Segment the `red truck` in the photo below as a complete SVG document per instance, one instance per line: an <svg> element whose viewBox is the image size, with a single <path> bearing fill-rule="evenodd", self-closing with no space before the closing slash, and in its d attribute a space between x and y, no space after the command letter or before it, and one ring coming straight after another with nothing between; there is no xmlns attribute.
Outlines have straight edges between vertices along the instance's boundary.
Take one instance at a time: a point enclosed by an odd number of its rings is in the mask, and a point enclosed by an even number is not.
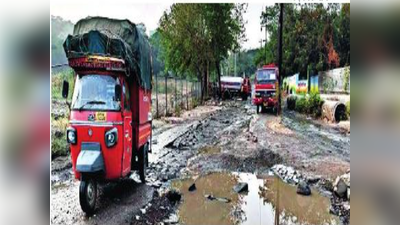
<svg viewBox="0 0 400 225"><path fill-rule="evenodd" d="M79 199L82 210L89 215L95 212L98 182L111 182L130 175L133 170L138 170L141 181L145 182L145 174L148 163L148 154L151 150L152 125L151 108L151 64L150 45L139 29L132 23L127 20L116 20L105 18L95 17L81 20L75 26L73 35L68 36L64 44L64 48L70 65L75 71L75 85L72 97L70 120L67 132L67 140L69 144L75 178L80 180ZM62 95L67 99L69 86L68 82L64 80Z"/></svg>
<svg viewBox="0 0 400 225"><path fill-rule="evenodd" d="M255 76L254 82L254 86L255 92L252 100L253 104L257 106L257 114L261 111L265 111L266 108L271 108L275 114L277 111L277 104L278 75L278 67L273 64L268 64L270 65L265 65L257 70Z"/></svg>

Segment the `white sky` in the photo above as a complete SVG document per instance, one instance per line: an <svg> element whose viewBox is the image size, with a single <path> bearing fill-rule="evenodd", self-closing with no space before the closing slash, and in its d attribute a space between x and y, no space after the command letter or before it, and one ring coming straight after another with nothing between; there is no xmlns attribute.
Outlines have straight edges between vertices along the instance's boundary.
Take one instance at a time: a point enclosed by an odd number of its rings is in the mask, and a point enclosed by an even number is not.
<svg viewBox="0 0 400 225"><path fill-rule="evenodd" d="M109 1L105 2L89 0L53 0L51 3L51 15L56 16L60 16L75 23L80 19L89 16L102 16L123 19L128 19L135 23L144 23L147 29L147 33L157 28L159 20L165 10L170 7L171 3L156 2L148 3L134 3L134 1ZM256 48L260 46L260 40L265 37L264 31L260 31L260 18L261 12L265 5L261 3L249 3L247 12L244 15L244 19L247 20L246 29L246 37L248 40L242 45L244 49Z"/></svg>

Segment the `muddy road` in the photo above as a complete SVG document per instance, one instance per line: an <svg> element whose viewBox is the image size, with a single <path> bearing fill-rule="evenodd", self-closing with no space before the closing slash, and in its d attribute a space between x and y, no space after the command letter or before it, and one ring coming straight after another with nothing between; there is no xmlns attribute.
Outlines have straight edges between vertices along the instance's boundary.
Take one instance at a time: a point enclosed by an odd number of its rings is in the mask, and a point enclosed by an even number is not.
<svg viewBox="0 0 400 225"><path fill-rule="evenodd" d="M332 216L329 211L332 200L330 189L322 185L350 169L350 134L336 125L328 125L291 112L285 112L282 118L268 114L256 114L255 107L248 102L236 101L228 101L219 104L211 102L206 105L184 113L180 118L171 118L153 121L153 152L150 157L150 163L147 173L147 181L143 185L139 180L137 174L133 174L131 178L102 186L95 215L89 218L80 210L78 194L79 182L73 179L69 157L55 159L52 163L52 185L51 220L52 224L201 224L201 219L207 218L207 224L274 224L276 220L280 223L303 224L333 224L348 223L349 214L341 213L339 217ZM285 183L275 175L271 168L279 163L292 168L299 174L299 179L314 180L313 193L312 198L296 195L294 186ZM232 188L239 182L248 183L248 190L243 194L232 192ZM306 214L305 207L319 209L318 214ZM188 189L194 183L196 188L190 193Z"/></svg>

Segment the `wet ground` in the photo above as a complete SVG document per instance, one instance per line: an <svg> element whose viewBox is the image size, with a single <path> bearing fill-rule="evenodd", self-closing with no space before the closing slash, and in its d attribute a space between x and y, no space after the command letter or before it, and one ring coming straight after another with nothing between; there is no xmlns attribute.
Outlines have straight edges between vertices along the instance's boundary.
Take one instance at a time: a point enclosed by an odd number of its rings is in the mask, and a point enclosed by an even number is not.
<svg viewBox="0 0 400 225"><path fill-rule="evenodd" d="M335 224L340 220L329 215L330 198L320 196L318 191L313 191L312 197L297 196L295 187L284 183L270 175L270 168L276 164L283 164L294 167L307 177L316 177L330 180L350 169L350 134L334 126L321 123L291 112L285 112L283 119L269 114L256 114L255 109L249 102L229 101L221 104L210 103L183 114L181 118L170 118L153 122L153 152L150 157L150 162L146 184L141 184L136 174L129 178L103 187L95 217L88 218L81 211L78 198L79 182L73 180L69 158L52 160L52 199L51 220L52 224L148 224L167 223L196 224L203 219L202 224L275 224L277 217L280 224ZM249 192L245 195L233 193L232 188L238 181L246 181L249 186ZM181 191L182 199L170 196L170 190L174 187ZM196 177L197 190L193 193L188 193L188 187ZM315 184L315 189L322 189L321 185ZM279 186L279 191L274 191L275 186ZM349 218L339 218L346 222Z"/></svg>

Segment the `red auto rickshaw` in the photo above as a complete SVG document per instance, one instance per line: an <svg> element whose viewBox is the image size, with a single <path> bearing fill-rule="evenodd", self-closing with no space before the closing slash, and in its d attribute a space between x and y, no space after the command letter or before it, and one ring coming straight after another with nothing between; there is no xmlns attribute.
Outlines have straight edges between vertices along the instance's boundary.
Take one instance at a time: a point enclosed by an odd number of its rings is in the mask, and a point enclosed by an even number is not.
<svg viewBox="0 0 400 225"><path fill-rule="evenodd" d="M146 168L148 164L148 154L151 150L152 123L151 108L151 66L150 45L143 39L138 39L139 32L133 24L126 20L113 20L95 17L82 20L75 25L74 35L68 37L64 45L70 66L75 70L75 85L72 99L69 126L67 130L67 140L69 144L75 178L80 180L79 199L82 210L89 215L94 213L96 205L97 189L98 182L106 182L118 180L129 176L133 170L138 170L141 181L145 183ZM136 39L130 40L136 43L135 56L132 51L124 52L130 45L125 45L126 40L116 39L116 35L123 38L126 31L120 27L136 32ZM65 99L68 95L69 83L64 80L62 94ZM102 32L103 27L107 28L107 32ZM106 56L112 54L117 57Z"/></svg>
<svg viewBox="0 0 400 225"><path fill-rule="evenodd" d="M274 113L277 113L277 108L278 100L277 96L278 82L278 74L279 72L278 67L273 64L268 64L270 65L265 65L257 70L254 81L254 86L255 92L252 100L253 104L257 106L257 113L264 111L268 108L272 109Z"/></svg>

